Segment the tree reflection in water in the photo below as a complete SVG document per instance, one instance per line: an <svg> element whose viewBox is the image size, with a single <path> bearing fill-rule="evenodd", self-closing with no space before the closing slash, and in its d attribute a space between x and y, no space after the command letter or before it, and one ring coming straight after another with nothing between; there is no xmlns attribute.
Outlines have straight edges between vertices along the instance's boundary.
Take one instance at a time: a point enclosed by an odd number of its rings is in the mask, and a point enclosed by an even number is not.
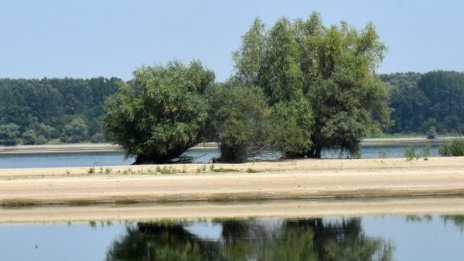
<svg viewBox="0 0 464 261"><path fill-rule="evenodd" d="M391 260L393 248L392 244L380 238L367 237L362 230L360 219L351 218L329 221L318 219L290 220L213 220L213 223L222 225L222 231L220 237L215 240L206 240L186 229L186 223L178 222L146 223L139 223L133 226L128 226L126 235L119 240L115 241L107 254L107 260Z"/></svg>

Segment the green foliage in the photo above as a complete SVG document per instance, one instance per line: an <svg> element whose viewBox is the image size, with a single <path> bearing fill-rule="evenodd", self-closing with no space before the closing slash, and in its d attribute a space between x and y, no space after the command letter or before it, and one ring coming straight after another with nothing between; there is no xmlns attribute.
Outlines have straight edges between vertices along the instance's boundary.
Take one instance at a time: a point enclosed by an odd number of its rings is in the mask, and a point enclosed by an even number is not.
<svg viewBox="0 0 464 261"><path fill-rule="evenodd" d="M274 132L280 146L286 155L320 157L322 148L333 148L350 152L353 156L358 153L360 140L369 133L379 132L391 125L390 112L388 105L388 89L375 74L375 69L381 62L386 48L380 41L373 25L369 23L364 29L359 31L342 22L340 26L323 27L320 16L314 12L308 20L297 20L292 22L285 18L279 20L268 32L258 18L244 37L241 49L234 53L236 72L235 79L254 84L262 88L274 110L274 119L281 127L287 123L292 125L292 130L289 128L284 131L296 131L290 135ZM296 108L305 113L306 119L302 120L295 117ZM301 101L305 98L310 108ZM299 142L301 147L295 146Z"/></svg>
<svg viewBox="0 0 464 261"><path fill-rule="evenodd" d="M200 141L200 137L204 129L207 113L207 103L202 93L214 80L214 73L206 69L199 62L193 61L188 67L178 62L171 62L164 66L159 65L138 68L133 74L135 78L129 83L121 85L118 94L110 99L106 106L106 113L103 118L104 127L112 135L114 142L122 146L127 155L132 155L136 157L136 163L162 163L167 162L179 156L186 150Z"/></svg>
<svg viewBox="0 0 464 261"><path fill-rule="evenodd" d="M219 143L219 147L221 152L221 157L220 161L229 162L244 162L250 157L254 156L267 146L269 142L267 131L271 111L266 102L266 98L260 89L255 87L238 85L231 83L224 85L217 85L210 88L207 94L210 107L208 124L209 132L208 138Z"/></svg>
<svg viewBox="0 0 464 261"><path fill-rule="evenodd" d="M464 133L464 107L460 105L464 99L464 73L448 71L434 71L423 74L413 73L400 73L387 75L383 75L382 79L390 85L391 91L391 100L390 105L393 110L392 117L395 123L390 131L407 133L414 132L418 132L425 133L433 127L437 133Z"/></svg>
<svg viewBox="0 0 464 261"><path fill-rule="evenodd" d="M28 80L24 79L0 79L0 123L2 125L13 123L19 126L19 133L25 133L29 130L34 131L37 137L34 142L32 132L27 132L25 142L29 144L41 144L63 136L64 127L74 119L80 117L86 122L88 129L88 135L84 138L86 140L96 133L102 132L102 128L98 118L102 115L103 109L103 102L108 96L114 94L117 90L117 84L120 80L116 78L107 79L103 78L81 79L49 79L45 78L40 80L32 79Z"/></svg>
<svg viewBox="0 0 464 261"><path fill-rule="evenodd" d="M248 173L257 173L262 172L253 168L247 168L246 171Z"/></svg>
<svg viewBox="0 0 464 261"><path fill-rule="evenodd" d="M431 145L427 143L423 148L423 152L422 154L424 155L422 155L424 158L424 160L428 160L428 157L432 156L431 155Z"/></svg>
<svg viewBox="0 0 464 261"><path fill-rule="evenodd" d="M95 167L90 167L87 172L89 173L87 174L94 174L96 170L95 171Z"/></svg>
<svg viewBox="0 0 464 261"><path fill-rule="evenodd" d="M460 139L456 139L451 142L451 144L447 144L440 146L439 150L439 154L442 156L464 156L464 140Z"/></svg>
<svg viewBox="0 0 464 261"><path fill-rule="evenodd" d="M61 139L63 142L72 143L76 143L84 141L87 137L88 133L88 129L87 125L83 119L81 118L78 118L74 119L69 123L64 126L64 128Z"/></svg>
<svg viewBox="0 0 464 261"><path fill-rule="evenodd" d="M435 139L437 135L435 127L430 127L427 133L427 139Z"/></svg>
<svg viewBox="0 0 464 261"><path fill-rule="evenodd" d="M37 144L38 142L38 138L34 130L30 129L26 131L22 134L22 143L26 145L30 145Z"/></svg>
<svg viewBox="0 0 464 261"><path fill-rule="evenodd" d="M411 161L415 159L418 159L419 157L416 153L414 147L407 147L406 149L405 147L404 156L406 157L407 161Z"/></svg>
<svg viewBox="0 0 464 261"><path fill-rule="evenodd" d="M174 168L170 166L169 167L167 166L159 167L159 165L156 169L156 173L161 174L174 174L178 172L177 169Z"/></svg>
<svg viewBox="0 0 464 261"><path fill-rule="evenodd" d="M307 99L301 98L299 99L295 99L288 102L279 102L273 107L272 120L269 131L271 135L272 140L282 153L288 158L304 156L312 147L311 135L314 124L314 118L311 107Z"/></svg>
<svg viewBox="0 0 464 261"><path fill-rule="evenodd" d="M19 126L13 123L10 124L0 125L0 145L3 145L12 146L16 145L18 140L19 134Z"/></svg>

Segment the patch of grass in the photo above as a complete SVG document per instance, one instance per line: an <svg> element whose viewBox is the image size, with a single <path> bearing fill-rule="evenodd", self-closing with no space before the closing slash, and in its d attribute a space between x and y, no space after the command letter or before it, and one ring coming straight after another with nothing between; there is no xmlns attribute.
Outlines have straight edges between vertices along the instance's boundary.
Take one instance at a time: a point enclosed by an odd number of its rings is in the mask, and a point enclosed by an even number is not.
<svg viewBox="0 0 464 261"><path fill-rule="evenodd" d="M112 173L112 169L110 168L105 168L105 174L111 174Z"/></svg>
<svg viewBox="0 0 464 261"><path fill-rule="evenodd" d="M123 199L119 200L115 200L115 202L114 203L118 205L126 205L135 204L139 203L139 201L132 199Z"/></svg>
<svg viewBox="0 0 464 261"><path fill-rule="evenodd" d="M174 168L170 166L171 167L163 166L162 168L158 166L156 169L156 172L160 174L176 174L178 172L177 169Z"/></svg>
<svg viewBox="0 0 464 261"><path fill-rule="evenodd" d="M426 144L423 148L423 152L422 154L424 155L422 155L424 158L424 160L428 160L428 157L432 156L431 155L431 146L430 144Z"/></svg>
<svg viewBox="0 0 464 261"><path fill-rule="evenodd" d="M206 172L207 168L206 165L204 165L196 169L196 173L199 173ZM216 171L214 169L214 165L211 169L211 165L210 168L212 171Z"/></svg>
<svg viewBox="0 0 464 261"><path fill-rule="evenodd" d="M462 138L461 140L457 139L455 140L454 140L449 144L440 146L439 150L439 154L442 156L464 156L464 141Z"/></svg>
<svg viewBox="0 0 464 261"><path fill-rule="evenodd" d="M90 167L87 172L89 173L87 174L94 174L95 172L95 167Z"/></svg>
<svg viewBox="0 0 464 261"><path fill-rule="evenodd" d="M73 206L87 206L96 204L97 202L93 200L81 199L73 199L75 200L70 200L66 202L66 205Z"/></svg>
<svg viewBox="0 0 464 261"><path fill-rule="evenodd" d="M246 172L249 173L257 173L261 172L261 171L251 168L247 168Z"/></svg>
<svg viewBox="0 0 464 261"><path fill-rule="evenodd" d="M216 169L211 170L214 172L239 172L239 170L230 168L221 168L223 167Z"/></svg>
<svg viewBox="0 0 464 261"><path fill-rule="evenodd" d="M0 206L4 208L17 208L32 207L38 205L34 200L24 199L7 199L9 200L5 200L1 201Z"/></svg>
<svg viewBox="0 0 464 261"><path fill-rule="evenodd" d="M407 161L411 161L415 159L417 160L419 157L416 153L414 147L410 147L406 148L404 152L404 156L405 156Z"/></svg>

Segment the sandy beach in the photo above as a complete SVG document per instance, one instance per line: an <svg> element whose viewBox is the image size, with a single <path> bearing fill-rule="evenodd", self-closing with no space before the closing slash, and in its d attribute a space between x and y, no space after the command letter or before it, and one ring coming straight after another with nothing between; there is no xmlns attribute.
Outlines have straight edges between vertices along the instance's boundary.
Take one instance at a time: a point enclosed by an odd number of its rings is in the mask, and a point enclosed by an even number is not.
<svg viewBox="0 0 464 261"><path fill-rule="evenodd" d="M464 214L464 193L464 158L437 158L408 161L401 159L318 160L298 160L236 164L194 164L127 166L123 167L81 168L9 169L0 169L0 222L14 222L64 220L179 218L223 216L286 216L337 215L408 213L413 210L425 212Z"/></svg>

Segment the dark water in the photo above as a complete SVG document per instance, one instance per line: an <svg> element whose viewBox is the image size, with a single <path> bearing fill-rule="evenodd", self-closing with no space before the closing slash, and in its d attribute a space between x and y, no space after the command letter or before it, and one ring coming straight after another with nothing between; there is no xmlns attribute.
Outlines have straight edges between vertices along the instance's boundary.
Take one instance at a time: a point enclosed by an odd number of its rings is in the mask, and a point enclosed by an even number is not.
<svg viewBox="0 0 464 261"><path fill-rule="evenodd" d="M171 260L423 260L464 260L464 216L425 216L367 216L359 218L340 217L307 219L250 219L242 220L216 219L192 222L166 221L155 223L102 223L76 224L0 225L0 260Z"/></svg>
<svg viewBox="0 0 464 261"><path fill-rule="evenodd" d="M0 155L0 168L27 168L50 167L79 167L102 166L108 166L129 165L134 162L134 158L125 158L123 153L119 152L95 153L87 153L68 153L28 154L16 154L8 155L6 154ZM371 146L371 147L361 147L361 158L381 158L404 157L405 146ZM183 155L193 157L193 162L198 163L207 163L211 158L220 156L218 149L190 149ZM270 160L278 158L281 155L272 151L268 151L257 157L257 160ZM322 158L333 158L346 157L346 155L340 155L340 151L326 150L322 154ZM438 145L432 145L431 150L431 156L438 156ZM423 146L416 146L416 154L423 154Z"/></svg>

